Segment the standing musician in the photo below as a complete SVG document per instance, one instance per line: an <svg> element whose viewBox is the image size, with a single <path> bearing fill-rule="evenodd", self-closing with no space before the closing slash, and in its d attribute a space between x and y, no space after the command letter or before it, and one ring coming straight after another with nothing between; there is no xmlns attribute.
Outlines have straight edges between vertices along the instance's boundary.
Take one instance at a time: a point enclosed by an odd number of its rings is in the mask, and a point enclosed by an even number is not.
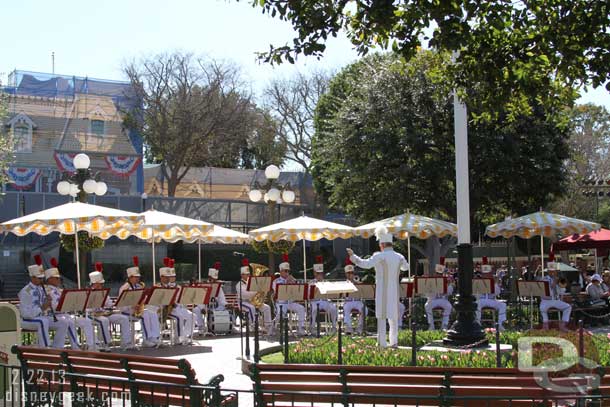
<svg viewBox="0 0 610 407"><path fill-rule="evenodd" d="M318 299L310 301L311 309L311 330L313 333L315 321L317 320L318 310L326 312L330 315L333 333L335 331L337 319L337 309L334 303L327 299ZM316 262L313 266L315 278L310 282L313 286L315 283L324 281L324 271L323 256L316 256Z"/></svg>
<svg viewBox="0 0 610 407"><path fill-rule="evenodd" d="M549 284L550 292L550 296L541 297L540 307L543 323L543 329L549 329L548 318L548 309L553 308L557 309L561 312L562 316L560 323L559 329L563 331L567 331L567 323L569 322L572 309L571 305L561 300L562 296L565 294L566 288L559 286L558 281L557 270L554 268L548 268L548 274L541 278L541 281L547 281Z"/></svg>
<svg viewBox="0 0 610 407"><path fill-rule="evenodd" d="M496 299L496 296L501 293L501 288L493 273L492 266L488 264L487 257L483 257L482 260L483 264L481 268L481 274L482 278L488 278L492 279L494 286L494 293L480 294L477 299L477 305L476 320L480 325L481 317L481 312L482 308L492 308L498 312L498 322L500 331L504 331L503 323L506 321L506 314L507 304Z"/></svg>
<svg viewBox="0 0 610 407"><path fill-rule="evenodd" d="M280 314L280 309L284 315L288 310L297 313L298 322L297 335L305 335L304 325L306 312L304 306L293 301L285 300L278 300L276 304L276 318L285 316ZM274 280L272 284L272 288L274 292L277 292L277 285L284 284L293 284L298 282L290 274L290 269L289 258L287 254L283 254L283 261L279 266L280 277Z"/></svg>
<svg viewBox="0 0 610 407"><path fill-rule="evenodd" d="M442 330L446 330L448 327L450 315L452 310L452 306L448 299L449 295L453 294L453 284L447 284L447 293L445 294L428 295L425 305L425 309L429 326L429 330L435 330L433 311L436 308L441 308L443 312L441 327ZM438 275L448 278L447 271L444 261L444 257L441 257L440 264L437 264L435 271Z"/></svg>
<svg viewBox="0 0 610 407"><path fill-rule="evenodd" d="M245 309L248 315L248 319L253 322L258 312L256 307L250 302L258 293L255 291L248 291L247 287L248 285L248 277L250 274L250 267L248 259L243 259L240 271L241 279L237 288L241 301L242 313ZM263 315L263 320L266 332L269 336L273 335L273 323L271 315L271 309L269 305L263 303L259 306Z"/></svg>
<svg viewBox="0 0 610 407"><path fill-rule="evenodd" d="M160 327L159 318L156 311L156 307L145 308L143 305L137 305L133 307L122 307L121 312L125 315L141 322L143 333L143 338L142 347L157 347L161 345L160 336ZM127 268L127 282L119 288L119 297L124 290L144 289L144 284L140 283L140 279L139 260L137 256L133 256L133 260L134 266Z"/></svg>
<svg viewBox="0 0 610 407"><path fill-rule="evenodd" d="M200 333L204 328L204 323L203 313L207 313L207 309L225 310L227 305L226 299L222 285L220 285L218 294L209 305L209 307L204 304L200 304L193 308L193 313L196 318L196 324ZM221 262L214 262L214 266L208 269L208 283L218 283L219 275L219 270L221 266Z"/></svg>
<svg viewBox="0 0 610 407"><path fill-rule="evenodd" d="M88 313L93 322L99 326L102 339L101 351L107 351L111 343L112 339L110 331L110 323L118 324L120 326L121 340L121 349L126 350L135 349L135 347L131 342L131 329L129 317L121 313L112 313L113 303L109 296L105 300L104 308L88 309ZM103 267L102 263L98 262L95 265L96 271L89 273L90 284L92 290L98 290L103 289L105 281L102 273Z"/></svg>
<svg viewBox="0 0 610 407"><path fill-rule="evenodd" d="M168 305L170 309L168 316L176 321L176 328L178 340L180 344L185 345L192 343L193 327L193 313L189 311L183 306L179 304ZM164 267L160 268L159 272L160 278L160 287L169 288L176 288L176 275L174 265L174 260L166 257L164 260ZM176 298L176 301L179 297L179 292Z"/></svg>
<svg viewBox="0 0 610 407"><path fill-rule="evenodd" d="M21 327L38 331L37 332L38 343L40 347L50 347L49 328L55 329L55 336L51 347L60 349L64 348L66 337L68 333L68 325L66 321L62 319L55 321L53 317L47 316L47 312L51 307L51 298L47 295L43 285L45 275L42 266L42 258L38 255L35 256L36 264L28 266L28 271L30 278L30 283L20 290L18 297L20 302L19 307L21 318Z"/></svg>
<svg viewBox="0 0 610 407"><path fill-rule="evenodd" d="M45 269L46 292L51 299L51 307L53 308L55 317L59 320L64 320L68 327L68 337L70 341L72 349L79 349L80 347L76 333L76 328L75 321L72 316L66 313L60 313L56 311L63 291L60 286L61 282L61 277L58 268L58 263L55 258L51 258L50 262L52 267L46 270ZM93 328L91 323L88 319L82 318L78 318L79 322L81 319L80 325L84 330L88 346L95 348L95 341L93 337Z"/></svg>
<svg viewBox="0 0 610 407"><path fill-rule="evenodd" d="M386 319L389 324L389 346L394 347L398 347L398 328L400 293L400 271L406 271L410 267L402 254L396 253L393 249L393 235L384 227L379 227L374 231L380 246L381 252L374 254L371 258L364 260L355 255L351 249L347 249L350 256L350 260L360 267L367 269L375 267L375 312L377 320L378 340L378 345L383 348L387 346L386 337Z"/></svg>
<svg viewBox="0 0 610 407"><path fill-rule="evenodd" d="M353 311L358 311L358 320L357 333L362 335L364 323L364 319L366 315L366 308L364 304L361 300L352 298L349 294L344 297L343 313L345 329L345 332L349 334L353 333L352 320L351 315ZM354 265L348 256L345 261L344 271L347 281L355 282L354 279Z"/></svg>

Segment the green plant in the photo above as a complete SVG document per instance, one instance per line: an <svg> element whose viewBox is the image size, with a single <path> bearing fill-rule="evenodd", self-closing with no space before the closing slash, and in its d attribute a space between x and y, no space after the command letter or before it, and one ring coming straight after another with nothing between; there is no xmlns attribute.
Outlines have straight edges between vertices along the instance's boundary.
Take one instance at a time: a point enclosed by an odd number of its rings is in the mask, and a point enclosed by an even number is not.
<svg viewBox="0 0 610 407"><path fill-rule="evenodd" d="M284 240L279 240L278 242L274 242L267 240L260 242L255 241L251 243L253 250L257 253L268 253L279 254L290 253L294 247L296 243L290 241Z"/></svg>
<svg viewBox="0 0 610 407"><path fill-rule="evenodd" d="M78 234L79 252L84 253L89 252L93 250L103 248L104 246L104 242L101 238L94 236L89 235L89 233L85 231L79 231ZM60 241L65 250L69 252L75 252L75 240L74 235L70 235L60 234Z"/></svg>

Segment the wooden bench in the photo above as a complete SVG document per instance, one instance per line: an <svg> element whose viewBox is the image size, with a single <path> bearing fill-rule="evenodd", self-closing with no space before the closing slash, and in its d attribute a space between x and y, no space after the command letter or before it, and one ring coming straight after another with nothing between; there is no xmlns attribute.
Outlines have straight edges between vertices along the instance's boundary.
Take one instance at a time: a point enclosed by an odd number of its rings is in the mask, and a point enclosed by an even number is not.
<svg viewBox="0 0 610 407"><path fill-rule="evenodd" d="M190 406L229 405L234 401L236 395L221 396L219 385L225 378L221 375L214 376L206 385L199 383L191 366L187 360L149 357L145 356L42 348L19 346L14 346L12 350L20 360L25 392L29 395L47 394L57 396L61 393L71 393L74 397L83 398L109 403L110 398L124 398L135 404Z"/></svg>
<svg viewBox="0 0 610 407"><path fill-rule="evenodd" d="M485 406L501 407L506 406L552 406L557 405L553 398L570 399L570 393L554 393L540 386L533 375L516 369L486 368L380 367L376 366L252 364L251 373L257 406L301 406L331 403L342 405L351 405L436 406L480 407ZM586 379L555 378L553 384L566 386L586 383ZM598 405L610 405L610 400Z"/></svg>

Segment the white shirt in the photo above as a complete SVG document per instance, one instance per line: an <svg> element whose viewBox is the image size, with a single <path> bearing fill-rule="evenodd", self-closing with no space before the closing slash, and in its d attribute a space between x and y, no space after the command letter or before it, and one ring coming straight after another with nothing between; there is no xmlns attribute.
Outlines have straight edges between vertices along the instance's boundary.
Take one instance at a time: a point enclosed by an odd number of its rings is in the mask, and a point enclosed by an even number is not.
<svg viewBox="0 0 610 407"><path fill-rule="evenodd" d="M43 315L42 306L45 301L45 294L41 286L37 286L30 282L30 283L20 290L18 297L20 302L19 306L20 314L23 319L32 319Z"/></svg>

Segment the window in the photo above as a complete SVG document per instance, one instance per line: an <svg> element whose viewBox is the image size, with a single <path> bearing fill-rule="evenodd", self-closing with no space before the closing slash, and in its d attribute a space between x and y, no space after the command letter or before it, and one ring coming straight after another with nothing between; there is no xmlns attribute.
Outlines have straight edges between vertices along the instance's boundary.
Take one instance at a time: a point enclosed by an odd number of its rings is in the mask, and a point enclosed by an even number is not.
<svg viewBox="0 0 610 407"><path fill-rule="evenodd" d="M105 122L102 120L91 120L91 133L98 136L103 136L105 131Z"/></svg>
<svg viewBox="0 0 610 407"><path fill-rule="evenodd" d="M13 134L14 148L14 152L19 153L27 153L31 152L32 148L32 134L30 126L20 123L13 126Z"/></svg>

